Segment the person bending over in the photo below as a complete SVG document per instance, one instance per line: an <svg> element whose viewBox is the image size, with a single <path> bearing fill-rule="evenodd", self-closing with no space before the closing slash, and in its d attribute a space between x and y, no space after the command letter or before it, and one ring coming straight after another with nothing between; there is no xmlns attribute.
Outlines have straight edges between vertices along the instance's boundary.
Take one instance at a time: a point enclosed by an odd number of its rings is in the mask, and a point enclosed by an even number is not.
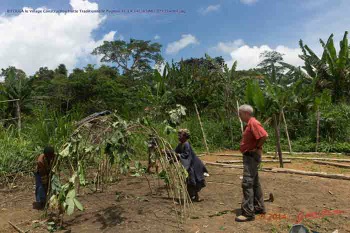
<svg viewBox="0 0 350 233"><path fill-rule="evenodd" d="M181 162L184 167L188 173L188 177L186 181L187 183L187 190L192 201L197 202L201 201L198 194L202 188L206 186L205 181L204 173L208 172L201 160L197 157L188 141L190 137L190 132L186 129L179 129L178 135L179 143L175 150L175 151L179 156Z"/></svg>

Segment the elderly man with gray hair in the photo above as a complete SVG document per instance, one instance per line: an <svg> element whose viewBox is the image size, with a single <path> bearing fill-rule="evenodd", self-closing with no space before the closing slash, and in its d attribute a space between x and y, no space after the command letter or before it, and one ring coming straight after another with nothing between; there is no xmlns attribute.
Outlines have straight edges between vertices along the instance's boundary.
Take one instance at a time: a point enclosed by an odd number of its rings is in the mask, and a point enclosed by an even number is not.
<svg viewBox="0 0 350 233"><path fill-rule="evenodd" d="M242 211L241 215L236 217L236 221L241 222L251 221L255 219L255 214L265 214L266 210L264 204L263 194L258 175L258 167L261 161L262 147L268 136L267 132L265 130L262 126L260 122L256 120L253 116L253 110L252 106L248 105L243 105L239 107L239 115L242 121L246 123L245 130L244 129L242 140L240 144L240 150L243 155L243 164L244 168L243 173L242 187L243 191L243 200L241 206Z"/></svg>

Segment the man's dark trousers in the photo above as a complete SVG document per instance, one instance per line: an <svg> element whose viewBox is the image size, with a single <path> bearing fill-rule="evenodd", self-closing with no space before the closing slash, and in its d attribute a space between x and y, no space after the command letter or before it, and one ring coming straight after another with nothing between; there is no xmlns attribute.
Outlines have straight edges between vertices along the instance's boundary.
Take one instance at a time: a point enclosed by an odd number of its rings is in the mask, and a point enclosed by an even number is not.
<svg viewBox="0 0 350 233"><path fill-rule="evenodd" d="M264 213L266 212L264 204L263 192L260 183L258 173L258 167L261 161L261 157L258 153L254 152L247 152L243 154L243 167L244 165L242 186L243 190L243 198L241 206L242 214L247 217L253 217L257 213Z"/></svg>

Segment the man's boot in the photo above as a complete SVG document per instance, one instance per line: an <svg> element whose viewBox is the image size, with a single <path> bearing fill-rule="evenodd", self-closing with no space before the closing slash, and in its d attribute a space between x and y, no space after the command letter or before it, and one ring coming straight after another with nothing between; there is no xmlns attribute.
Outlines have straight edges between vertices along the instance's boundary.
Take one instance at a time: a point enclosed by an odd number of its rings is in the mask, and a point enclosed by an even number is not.
<svg viewBox="0 0 350 233"><path fill-rule="evenodd" d="M255 219L255 217L253 216L249 217L242 215L238 216L235 218L235 221L240 222L254 221Z"/></svg>

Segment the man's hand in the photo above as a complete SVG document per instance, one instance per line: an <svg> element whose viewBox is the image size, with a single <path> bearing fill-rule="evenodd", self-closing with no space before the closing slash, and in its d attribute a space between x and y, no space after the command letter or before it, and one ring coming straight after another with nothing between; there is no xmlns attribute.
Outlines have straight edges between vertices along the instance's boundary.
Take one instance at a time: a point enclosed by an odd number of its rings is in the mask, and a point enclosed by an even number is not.
<svg viewBox="0 0 350 233"><path fill-rule="evenodd" d="M259 149L257 148L248 152L255 153L256 153L261 156L262 154L262 149Z"/></svg>

